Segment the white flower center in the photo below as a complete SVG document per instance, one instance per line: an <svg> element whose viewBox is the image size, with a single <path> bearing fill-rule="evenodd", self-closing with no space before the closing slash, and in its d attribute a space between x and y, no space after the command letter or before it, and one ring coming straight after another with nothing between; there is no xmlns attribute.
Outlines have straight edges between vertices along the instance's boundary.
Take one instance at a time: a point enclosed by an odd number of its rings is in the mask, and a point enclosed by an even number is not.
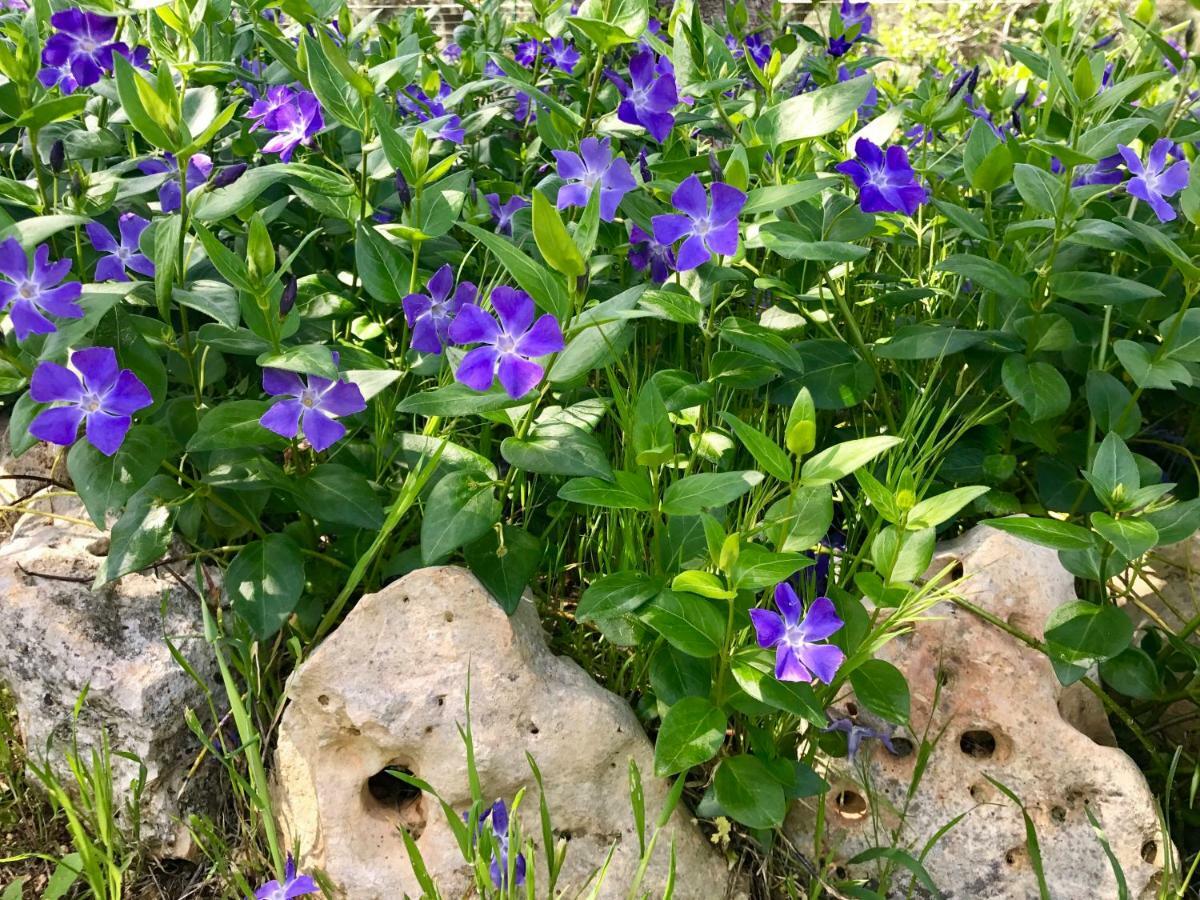
<svg viewBox="0 0 1200 900"><path fill-rule="evenodd" d="M94 393L87 393L82 401L80 405L83 410L88 413L94 413L100 410L102 405L100 397Z"/></svg>
<svg viewBox="0 0 1200 900"><path fill-rule="evenodd" d="M17 293L24 299L33 299L39 296L40 291L37 285L32 282L26 281L21 283Z"/></svg>
<svg viewBox="0 0 1200 900"><path fill-rule="evenodd" d="M301 393L299 398L302 405L307 408L314 408L317 404L319 397L318 392L312 388L305 388Z"/></svg>
<svg viewBox="0 0 1200 900"><path fill-rule="evenodd" d="M513 353L516 348L516 340L506 332L502 332L498 337L495 343L495 347L502 353Z"/></svg>

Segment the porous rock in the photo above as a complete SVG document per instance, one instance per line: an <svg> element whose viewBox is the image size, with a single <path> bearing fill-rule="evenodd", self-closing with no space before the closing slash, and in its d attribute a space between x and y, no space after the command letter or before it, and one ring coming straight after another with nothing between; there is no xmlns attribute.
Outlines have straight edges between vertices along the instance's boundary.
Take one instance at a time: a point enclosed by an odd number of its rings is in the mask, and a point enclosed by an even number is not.
<svg viewBox="0 0 1200 900"><path fill-rule="evenodd" d="M836 863L865 878L875 875L874 864L850 866L847 861L868 848L896 844L917 857L930 839L959 815L963 816L930 850L923 863L937 886L951 900L1024 900L1040 895L1027 847L1023 813L988 778L1007 786L1020 800L1035 825L1051 897L1117 898L1118 889L1111 865L1089 821L1088 810L1096 818L1124 872L1131 898L1152 896L1166 857L1152 795L1138 766L1118 748L1100 744L1080 730L1081 720L1096 728L1104 716L1078 694L1064 691L1045 656L959 606L942 602L908 634L889 643L880 654L904 672L911 690L911 723L917 738L900 743L905 755L893 756L876 741L865 742L856 767L841 759L829 759L825 845ZM1073 579L1052 552L993 529L981 526L938 548L931 572L959 563L965 579L956 592L976 606L1026 634L1040 638L1051 610L1076 598ZM786 829L799 846L811 847L815 804L807 800L792 809ZM910 751L922 734L935 743L928 765L906 810L904 802L914 778L917 753ZM892 887L904 897L908 878L897 878Z"/></svg>
<svg viewBox="0 0 1200 900"><path fill-rule="evenodd" d="M80 758L89 764L105 733L112 756L113 786L121 822L140 764L117 755L118 751L135 755L146 768L140 804L140 838L150 853L162 857L188 857L194 848L184 821L191 811L212 808L212 768L200 767L195 775L189 774L201 747L185 723L184 710L206 708L204 692L171 655L168 638L205 682L215 686L215 661L203 638L200 603L160 566L155 570L127 575L94 591L90 587L109 544L105 533L95 528L78 498L55 488L40 493L0 551L0 592L6 623L0 631L0 679L13 691L23 743L31 760L47 762L68 788L74 784L64 755L74 738ZM74 726L73 709L85 688L88 694Z"/></svg>
<svg viewBox="0 0 1200 900"><path fill-rule="evenodd" d="M669 787L653 775L652 749L635 715L622 700L600 687L574 662L553 655L546 646L536 611L528 595L510 619L468 571L453 567L436 567L416 571L362 600L345 620L291 677L278 739L275 770L277 808L288 843L298 845L302 866L323 870L352 900L378 900L419 893L399 829L408 829L444 896L466 896L471 880L441 808L431 796L389 791L385 768L404 768L433 787L459 814L471 806L461 726L467 722L466 693L470 676L470 714L475 757L485 798L511 800L521 788L528 792L520 812L524 835L540 842L536 787L524 754L530 753L541 771L557 837L570 842L560 888L581 887L616 845L600 897L625 897L638 864L639 848L629 796L628 763L635 760L643 777L648 827L653 827ZM677 861L675 895L678 900L717 900L725 895L726 867L683 810L677 810L660 839L642 887L661 896L673 843Z"/></svg>

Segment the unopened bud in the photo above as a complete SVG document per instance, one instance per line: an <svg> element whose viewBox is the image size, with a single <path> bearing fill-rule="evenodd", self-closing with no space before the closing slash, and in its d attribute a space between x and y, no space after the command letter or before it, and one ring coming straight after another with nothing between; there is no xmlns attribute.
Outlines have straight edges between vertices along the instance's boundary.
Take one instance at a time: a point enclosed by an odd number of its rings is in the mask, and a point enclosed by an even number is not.
<svg viewBox="0 0 1200 900"><path fill-rule="evenodd" d="M412 197L411 190L402 173L398 170L395 175L395 186L397 194L401 204L406 207L411 203Z"/></svg>
<svg viewBox="0 0 1200 900"><path fill-rule="evenodd" d="M297 278L293 275L288 275L285 280L284 287L280 300L279 308L281 317L286 316L294 307L298 289Z"/></svg>
<svg viewBox="0 0 1200 900"><path fill-rule="evenodd" d="M652 174L648 162L648 157L644 148L639 154L638 161L639 169L643 183L649 183L652 179Z"/></svg>
<svg viewBox="0 0 1200 900"><path fill-rule="evenodd" d="M723 181L725 175L717 157L716 153L710 150L709 153L709 168L714 181Z"/></svg>
<svg viewBox="0 0 1200 900"><path fill-rule="evenodd" d="M55 174L61 173L65 167L66 157L64 142L60 139L55 141L51 148L49 156L50 167Z"/></svg>
<svg viewBox="0 0 1200 900"><path fill-rule="evenodd" d="M248 167L246 163L238 163L224 168L219 171L213 180L212 185L214 189L228 187L238 180Z"/></svg>

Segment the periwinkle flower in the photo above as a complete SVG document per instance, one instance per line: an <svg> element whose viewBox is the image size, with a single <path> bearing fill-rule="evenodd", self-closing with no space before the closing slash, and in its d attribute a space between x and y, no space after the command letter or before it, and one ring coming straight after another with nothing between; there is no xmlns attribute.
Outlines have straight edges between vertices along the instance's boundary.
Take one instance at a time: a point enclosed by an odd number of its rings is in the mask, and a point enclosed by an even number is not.
<svg viewBox="0 0 1200 900"><path fill-rule="evenodd" d="M314 136L324 128L322 109L317 97L311 92L301 91L286 105L275 110L263 120L266 128L276 133L262 148L264 153L278 153L282 162L289 163L297 146L310 144Z"/></svg>
<svg viewBox="0 0 1200 900"><path fill-rule="evenodd" d="M161 159L150 159L139 164L139 170L148 175L165 174L167 177L160 187L158 195L162 213L173 213L181 208L181 188L179 182L179 166L175 155L167 151ZM213 169L213 162L207 154L197 153L189 159L186 171L186 186L189 193L207 181Z"/></svg>
<svg viewBox="0 0 1200 900"><path fill-rule="evenodd" d="M484 74L486 77L499 78L505 76L505 72L495 60L489 58L485 64L484 69Z"/></svg>
<svg viewBox="0 0 1200 900"><path fill-rule="evenodd" d="M480 828L486 823L490 826L493 854L489 869L490 876L495 887L499 889L507 888L510 849L508 832L509 826L509 814L504 800L498 800L482 813L479 823ZM513 887L518 887L524 884L526 876L526 863L523 855L518 854L513 863Z"/></svg>
<svg viewBox="0 0 1200 900"><path fill-rule="evenodd" d="M658 70L655 54L649 50L637 53L630 61L630 83L628 84L614 73L607 73L622 96L618 109L618 118L625 123L642 126L657 142L662 143L670 133L675 121L672 111L679 102L675 77L672 73L663 74Z"/></svg>
<svg viewBox="0 0 1200 900"><path fill-rule="evenodd" d="M244 174L248 167L248 163L236 163L222 168L212 180L212 189L218 189L227 187L233 184Z"/></svg>
<svg viewBox="0 0 1200 900"><path fill-rule="evenodd" d="M295 102L296 92L291 86L284 84L269 86L264 95L257 97L255 101L245 113L245 117L255 121L248 131L252 132L268 124L273 114Z"/></svg>
<svg viewBox="0 0 1200 900"><path fill-rule="evenodd" d="M457 115L451 115L445 121L438 124L436 128L430 127L431 134L434 138L456 144L464 142L465 136L465 130L462 126L462 118Z"/></svg>
<svg viewBox="0 0 1200 900"><path fill-rule="evenodd" d="M1095 164L1081 165L1075 169L1075 176L1072 182L1073 187L1096 185L1114 185L1119 184L1126 178L1126 174L1121 168L1125 159L1119 152L1099 159ZM1051 171L1055 172L1054 165L1056 159L1051 160ZM1057 174L1062 171L1062 165L1059 161Z"/></svg>
<svg viewBox="0 0 1200 900"><path fill-rule="evenodd" d="M0 281L0 309L8 310L18 341L23 341L33 334L46 334L56 331L56 326L44 315L48 313L63 318L83 318L84 312L77 302L82 290L81 282L75 281L59 284L69 271L71 264L69 259L49 262L49 244L42 244L36 250L32 272L25 251L16 239L9 238L0 243L0 273L8 280Z"/></svg>
<svg viewBox="0 0 1200 900"><path fill-rule="evenodd" d="M290 853L286 858L284 881L273 880L265 884L256 891L254 900L287 900L319 893L320 889L311 876L297 874L295 863Z"/></svg>
<svg viewBox="0 0 1200 900"><path fill-rule="evenodd" d="M1118 36L1119 32L1115 30L1102 37L1093 44L1091 50L1101 50L1106 48L1112 44Z"/></svg>
<svg viewBox="0 0 1200 900"><path fill-rule="evenodd" d="M835 645L819 643L839 630L845 624L836 613L833 603L826 597L817 597L805 613L794 589L788 583L780 583L775 588L774 597L779 613L764 609L751 609L749 613L759 646L765 649L776 648L776 678L782 681L831 683L845 658L843 651Z"/></svg>
<svg viewBox="0 0 1200 900"><path fill-rule="evenodd" d="M457 43L451 42L446 45L443 49L442 54L443 59L453 64L457 64L461 59L463 51L461 47Z"/></svg>
<svg viewBox="0 0 1200 900"><path fill-rule="evenodd" d="M904 133L904 137L912 142L913 147L933 142L937 136L936 132L932 129L922 124L915 124Z"/></svg>
<svg viewBox="0 0 1200 900"><path fill-rule="evenodd" d="M648 270L653 281L663 283L668 279L676 264L674 252L670 244L659 243L652 234L648 234L636 225L632 225L630 236L629 264L637 270Z"/></svg>
<svg viewBox="0 0 1200 900"><path fill-rule="evenodd" d="M523 92L517 92L515 96L516 103L514 114L516 121L523 124L527 124L536 121L537 115L536 109L530 96Z"/></svg>
<svg viewBox="0 0 1200 900"><path fill-rule="evenodd" d="M731 257L737 253L739 234L738 216L747 199L743 192L725 183L715 181L711 186L711 201L697 175L692 174L679 185L672 195L672 203L678 213L655 215L651 221L655 241L670 246L680 239L685 239L678 252L677 267L678 271L689 271L709 261L714 253Z"/></svg>
<svg viewBox="0 0 1200 900"><path fill-rule="evenodd" d="M543 49L542 43L536 40L531 39L517 45L514 52L514 58L517 63L526 68L532 68Z"/></svg>
<svg viewBox="0 0 1200 900"><path fill-rule="evenodd" d="M853 41L848 39L843 35L838 35L831 38L828 43L827 54L833 58L840 58L848 53L853 45Z"/></svg>
<svg viewBox="0 0 1200 900"><path fill-rule="evenodd" d="M769 43L761 33L749 34L745 39L745 48L749 56L760 69L765 67L770 60L772 49Z"/></svg>
<svg viewBox="0 0 1200 900"><path fill-rule="evenodd" d="M410 84L397 94L397 103L402 110L417 117L419 122L424 122L447 115L447 110L443 101L449 96L452 91L449 85L443 81L440 85L436 96L430 97L418 84Z"/></svg>
<svg viewBox="0 0 1200 900"><path fill-rule="evenodd" d="M847 735L848 760L853 763L864 740L879 740L892 756L900 755L892 741L891 726L882 726L875 728L848 717L832 718L830 725L821 730L826 733L835 732L841 732Z"/></svg>
<svg viewBox="0 0 1200 900"><path fill-rule="evenodd" d="M464 281L455 288L453 272L449 264L444 264L429 280L424 294L412 293L403 298L402 304L407 324L412 330L411 347L424 353L439 354L448 343L450 326L458 312L465 304L475 304L477 289L474 283Z"/></svg>
<svg viewBox="0 0 1200 900"><path fill-rule="evenodd" d="M96 265L95 280L99 282L112 280L119 281L128 281L127 268L146 277L153 277L155 273L154 263L140 251L139 242L142 234L149 225L150 221L131 212L121 214L118 220L119 243L113 236L110 231L98 222L89 222L85 230L94 248L103 255Z"/></svg>
<svg viewBox="0 0 1200 900"><path fill-rule="evenodd" d="M574 68L581 58L580 54L573 44L567 43L563 38L559 37L551 40L545 47L546 59L551 66L560 69L572 75Z"/></svg>
<svg viewBox="0 0 1200 900"><path fill-rule="evenodd" d="M499 195L495 193L484 195L492 215L495 220L498 234L512 235L512 220L517 211L529 207L531 202L518 195L514 195L502 204L499 200Z"/></svg>
<svg viewBox="0 0 1200 900"><path fill-rule="evenodd" d="M48 88L57 84L62 92L68 94L80 87L86 87L98 82L103 75L112 71L112 54L119 50L128 51L125 45L114 42L118 21L116 17L71 8L54 13L49 20L56 31L46 40L41 57L44 68L38 73L39 81Z"/></svg>
<svg viewBox="0 0 1200 900"><path fill-rule="evenodd" d="M845 161L835 166L836 170L848 176L859 190L859 204L862 212L899 212L910 216L928 199L928 191L919 181L909 162L906 148L898 144L891 145L885 151L866 138L859 138L856 143L856 159Z"/></svg>
<svg viewBox="0 0 1200 900"><path fill-rule="evenodd" d="M1167 199L1187 187L1189 179L1189 163L1184 159L1167 166L1167 157L1178 151L1177 147L1169 138L1160 138L1152 146L1144 163L1128 145L1119 144L1118 149L1132 177L1126 187L1130 195L1147 202L1161 222L1173 221L1178 215Z"/></svg>
<svg viewBox="0 0 1200 900"><path fill-rule="evenodd" d="M120 448L131 425L131 414L152 404L153 398L149 390L130 369L119 369L114 349L104 347L93 347L72 352L70 362L74 370L50 361L41 361L34 371L30 383L30 396L35 402L60 404L41 411L29 424L29 433L41 440L65 446L75 443L80 425L84 424L87 441L106 456L112 456Z"/></svg>
<svg viewBox="0 0 1200 900"><path fill-rule="evenodd" d="M457 344L480 344L465 355L455 374L456 380L477 391L488 391L497 377L510 398L521 398L542 380L544 368L533 360L563 350L564 342L560 326L552 314L545 314L535 320L535 305L529 294L507 286L499 286L492 290L490 299L500 322L474 304L463 305L449 327L449 337Z"/></svg>
<svg viewBox="0 0 1200 900"><path fill-rule="evenodd" d="M839 17L846 33L857 26L858 30L856 37L860 39L866 37L871 31L873 24L873 19L871 15L869 2L853 2L853 0L842 0L839 10Z"/></svg>
<svg viewBox="0 0 1200 900"><path fill-rule="evenodd" d="M560 187L557 199L557 208L586 207L593 188L600 187L600 218L607 222L612 221L623 197L636 186L629 163L620 154L614 158L608 137L601 140L589 136L581 141L579 153L560 150L553 151L557 164L557 173L566 183Z"/></svg>
<svg viewBox="0 0 1200 900"><path fill-rule="evenodd" d="M347 429L335 418L360 412L366 409L366 403L357 385L344 380L333 381L310 373L304 379L296 372L264 367L262 379L263 388L270 396L287 398L274 403L260 419L260 425L285 438L295 438L303 434L315 451L322 452L344 436ZM334 365L339 361L334 353Z"/></svg>

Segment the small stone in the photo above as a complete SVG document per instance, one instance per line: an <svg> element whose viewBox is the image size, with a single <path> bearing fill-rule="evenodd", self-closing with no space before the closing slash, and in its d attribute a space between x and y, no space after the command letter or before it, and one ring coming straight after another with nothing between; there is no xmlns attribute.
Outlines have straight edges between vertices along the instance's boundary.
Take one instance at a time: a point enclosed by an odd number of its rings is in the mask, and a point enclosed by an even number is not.
<svg viewBox="0 0 1200 900"><path fill-rule="evenodd" d="M873 740L861 749L858 762L866 764L870 790L861 783L861 774L844 759L826 760L829 791L824 843L836 863L857 876L872 877L875 864L849 866L848 859L875 846L897 846L917 857L937 832L961 815L962 819L937 840L924 859L925 868L948 900L1023 900L1040 895L1027 851L1023 813L988 780L994 779L1018 796L1036 828L1051 897L1117 898L1113 869L1088 819L1088 810L1097 819L1124 873L1130 897L1140 897L1160 879L1165 857L1154 799L1138 766L1119 749L1096 742L1082 728L1108 741L1112 736L1091 692L1065 691L1045 656L959 606L942 602L908 633L888 643L878 655L903 671L911 690L911 749L926 735L935 745L911 802L906 801L918 757L914 751L894 757ZM1076 598L1073 579L1051 551L981 525L937 550L931 573L959 564L965 579L955 590L967 601L1038 640L1052 610ZM797 846L812 846L815 802L802 800L791 811L785 829ZM893 896L905 896L909 879L901 872L892 882Z"/></svg>
<svg viewBox="0 0 1200 900"><path fill-rule="evenodd" d="M126 576L93 592L91 586L107 546L103 533L95 528L78 498L52 488L29 502L35 511L20 517L8 542L0 550L0 598L5 614L5 627L0 630L0 679L8 684L15 698L19 724L27 754L36 761L44 758L68 787L74 784L63 754L71 745L73 708L84 689L88 692L74 731L80 757L89 763L105 732L110 746L115 801L123 810L139 771L139 764L116 755L120 752L133 753L147 769L141 796L141 840L149 852L159 857L184 858L192 854L192 838L181 820L194 810L210 811L215 807L214 769L203 765L196 776L189 773L202 748L184 721L184 709L206 710L205 692L171 656L167 636L205 682L216 691L215 658L204 640L199 602L164 568ZM184 566L175 566L185 582Z"/></svg>
<svg viewBox="0 0 1200 900"><path fill-rule="evenodd" d="M378 900L419 893L399 829L407 829L444 896L465 897L472 880L440 806L433 797L411 790L383 770L402 769L433 786L458 815L471 807L464 746L457 729L468 721L465 704L469 673L474 751L485 800L511 803L518 790L527 791L519 813L523 834L541 845L537 787L524 755L529 752L541 771L556 836L569 847L558 888L581 888L615 845L600 898L626 897L638 866L639 848L629 795L629 762L635 760L644 783L647 829L652 830L669 786L654 776L652 749L636 717L622 700L600 687L574 662L553 655L546 646L537 613L528 595L510 619L468 571L453 567L434 567L414 572L365 598L290 678L276 752L275 795L286 843L298 846L302 870L323 870L352 900ZM672 844L676 853L676 900L718 900L730 879L723 860L678 808L660 838L641 888L655 897L663 892ZM529 863L544 883L543 857Z"/></svg>

